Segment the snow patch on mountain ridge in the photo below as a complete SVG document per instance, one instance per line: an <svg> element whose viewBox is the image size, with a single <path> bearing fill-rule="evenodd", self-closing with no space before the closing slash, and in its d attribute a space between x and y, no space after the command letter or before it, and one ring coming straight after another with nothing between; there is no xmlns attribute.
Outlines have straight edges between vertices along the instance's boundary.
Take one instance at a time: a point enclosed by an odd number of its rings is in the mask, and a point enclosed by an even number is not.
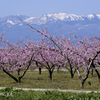
<svg viewBox="0 0 100 100"><path fill-rule="evenodd" d="M60 21L80 21L78 20L83 21L86 19L91 20L95 18L95 17L99 19L100 19L100 14L97 14L93 15L95 14L83 15L77 15L73 14L61 13L55 13L53 14L45 14L38 17L29 17L21 15L14 16L10 16L6 17L0 19L0 23L1 21L5 21L5 22L10 24L13 25L20 24L20 27L22 25L20 19L19 21L18 17L24 21L30 24L38 24L36 25L46 24L48 22L55 22L59 20Z"/></svg>
<svg viewBox="0 0 100 100"><path fill-rule="evenodd" d="M53 14L45 14L38 17L31 17L25 20L23 21L25 21L32 24L44 24L49 21L54 21L54 22L58 20L65 21L76 21L80 20L84 21L85 19L86 18L90 20L91 20L96 17L99 19L100 19L100 14L95 15L95 17L93 14L85 15L87 16L83 15L79 15L81 16L73 14L61 13L55 13Z"/></svg>
<svg viewBox="0 0 100 100"><path fill-rule="evenodd" d="M89 19L90 20L95 17L93 14L89 14L91 15L87 15L87 16Z"/></svg>
<svg viewBox="0 0 100 100"><path fill-rule="evenodd" d="M14 21L8 20L7 19L7 23L9 23L13 25L17 24L13 22Z"/></svg>
<svg viewBox="0 0 100 100"><path fill-rule="evenodd" d="M62 21L67 20L65 21L70 21L81 20L85 20L80 16L78 16L74 14L61 13L57 13L53 14L48 14L46 15L50 18L54 18L55 20L59 20L58 19Z"/></svg>
<svg viewBox="0 0 100 100"><path fill-rule="evenodd" d="M99 20L100 18L100 14L96 14L96 15L98 18Z"/></svg>

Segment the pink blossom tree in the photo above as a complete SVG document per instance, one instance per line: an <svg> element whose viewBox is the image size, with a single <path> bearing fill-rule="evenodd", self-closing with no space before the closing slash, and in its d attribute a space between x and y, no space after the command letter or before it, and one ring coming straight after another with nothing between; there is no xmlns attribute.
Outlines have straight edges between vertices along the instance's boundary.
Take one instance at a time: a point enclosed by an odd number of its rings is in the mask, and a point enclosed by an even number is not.
<svg viewBox="0 0 100 100"><path fill-rule="evenodd" d="M52 80L52 74L56 66L59 62L57 62L61 60L61 56L54 50L55 47L51 45L52 44L48 42L43 39L41 41L35 44L35 47L34 47L31 45L35 42L30 41L32 42L27 42L29 47L30 44L30 47L34 49L35 51L35 59L32 60L36 63L37 66L42 66L46 68L49 72L50 80Z"/></svg>
<svg viewBox="0 0 100 100"><path fill-rule="evenodd" d="M96 41L98 40L96 38L92 38L90 39L86 37L82 40L80 40L78 39L79 46L78 44L77 49L77 51L76 49L74 53L78 56L75 58L77 60L73 62L77 62L78 64L77 72L79 76L79 78L81 81L81 88L85 87L84 86L84 84L87 79L89 75L90 71L94 69L96 72L99 79L99 83L100 81L100 75L97 69L99 69L98 63L100 59L100 47L99 49L100 45L100 41ZM83 70L84 69L85 78L84 76L83 78L81 72L80 74L81 70L80 72L81 67L80 67L81 65Z"/></svg>
<svg viewBox="0 0 100 100"><path fill-rule="evenodd" d="M0 67L2 71L3 69L3 73L4 72L17 82L19 83L29 68L33 61L34 57L34 52L30 51L27 50L27 46L25 49L25 46L19 47L19 45L15 45L10 43L6 43L9 45L3 48L2 46L0 49ZM10 72L14 72L17 71L18 73L18 78L17 78ZM22 74L20 75L19 73L21 69L24 69Z"/></svg>

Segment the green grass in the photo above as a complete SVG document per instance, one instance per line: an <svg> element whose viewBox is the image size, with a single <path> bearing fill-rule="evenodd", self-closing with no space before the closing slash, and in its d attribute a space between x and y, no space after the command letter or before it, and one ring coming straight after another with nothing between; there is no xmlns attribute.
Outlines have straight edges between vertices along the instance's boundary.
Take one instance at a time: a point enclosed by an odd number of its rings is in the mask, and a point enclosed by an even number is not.
<svg viewBox="0 0 100 100"><path fill-rule="evenodd" d="M11 87L12 88L8 87L7 88L0 90L0 100L100 100L100 93L93 93L95 92L87 93L76 93L66 92L52 91L29 91L17 90Z"/></svg>
<svg viewBox="0 0 100 100"><path fill-rule="evenodd" d="M7 86L12 87L27 88L37 88L52 89L67 89L80 90L80 79L79 81L78 77L76 73L73 79L70 78L70 73L65 71L61 71L58 73L55 71L53 74L53 79L54 80L50 81L48 75L49 77L49 75L48 71L43 71L41 75L39 75L37 71L28 71L24 77L23 76L22 81L21 83L17 83L7 75L3 72L0 72L0 87L5 87ZM94 73L94 77L90 77L89 75L89 77L85 83L84 90L98 90L96 91L100 90L100 82L99 84L98 79L96 73ZM91 86L87 83L90 82L91 82ZM16 74L15 72L14 75Z"/></svg>

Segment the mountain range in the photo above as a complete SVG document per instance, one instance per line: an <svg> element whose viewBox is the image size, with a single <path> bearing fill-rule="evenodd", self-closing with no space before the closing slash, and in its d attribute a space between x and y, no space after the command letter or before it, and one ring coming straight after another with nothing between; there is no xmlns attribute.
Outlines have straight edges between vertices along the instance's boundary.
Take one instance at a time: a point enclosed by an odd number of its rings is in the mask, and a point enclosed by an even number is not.
<svg viewBox="0 0 100 100"><path fill-rule="evenodd" d="M63 35L69 38L70 36L69 32L74 35L74 34L82 38L86 36L88 37L93 36L100 36L100 14L96 14L82 15L79 16L79 15L63 13L56 13L52 14L45 14L38 17L31 17L23 15L14 15L8 16L1 18L0 19L0 33L2 33L3 32L5 27L6 27L5 33L4 35L4 39L14 43L28 36L29 37L25 40L34 39L32 40L37 41L41 39L42 37L43 36L39 34L30 28L24 23L19 20L19 18L25 22L26 22L35 28L39 30L41 30L45 27L47 28L47 32L50 34L54 35L63 36Z"/></svg>

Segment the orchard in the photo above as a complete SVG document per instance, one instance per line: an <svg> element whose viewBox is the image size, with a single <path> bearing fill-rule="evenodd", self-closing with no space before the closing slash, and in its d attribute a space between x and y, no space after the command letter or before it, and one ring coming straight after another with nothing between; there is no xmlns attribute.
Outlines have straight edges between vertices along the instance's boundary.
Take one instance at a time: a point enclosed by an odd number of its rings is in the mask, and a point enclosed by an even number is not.
<svg viewBox="0 0 100 100"><path fill-rule="evenodd" d="M99 72L100 66L100 37L85 37L82 39L74 35L71 36L74 37L74 41L73 43L73 39L64 37L53 36L47 33L46 28L45 28L41 31L38 30L31 26L27 23L23 22L26 24L32 29L34 30L39 34L44 36L44 38L37 42L30 40L26 42L22 45L21 42L22 44L21 40L19 43L15 44L13 44L8 41L3 40L3 34L1 35L0 40L0 70L7 74L7 75L13 79L18 83L20 83L22 78L23 78L27 71L30 70L34 71L35 67L39 69L39 73L41 74L41 71L42 67L43 67L48 70L50 79L52 82L52 76L53 72L56 68L58 71L60 67L65 68L70 72L70 77L73 78L74 78L74 74L77 73L79 77L80 83L80 87L83 88L84 86L85 81L88 79L90 73L91 74L93 75L94 70L97 74L98 78L98 82L100 82L100 76ZM12 74L17 71L17 76L19 77L16 77Z"/></svg>

